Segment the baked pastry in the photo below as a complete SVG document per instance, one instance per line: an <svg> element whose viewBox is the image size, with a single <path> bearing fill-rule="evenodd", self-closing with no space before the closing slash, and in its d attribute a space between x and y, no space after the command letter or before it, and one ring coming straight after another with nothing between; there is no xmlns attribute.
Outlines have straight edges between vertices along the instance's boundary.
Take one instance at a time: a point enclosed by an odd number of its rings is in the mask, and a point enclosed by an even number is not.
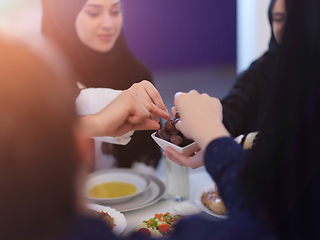
<svg viewBox="0 0 320 240"><path fill-rule="evenodd" d="M257 139L258 133L259 132L251 132L251 133L239 135L239 136L235 138L235 140L238 144L242 145L245 150L248 150L252 148L252 147L255 143Z"/></svg>
<svg viewBox="0 0 320 240"><path fill-rule="evenodd" d="M201 197L201 201L203 204L205 206L213 212L219 214L223 214L221 215L227 214L227 210L226 209L223 201L219 194L217 187L215 187L206 192L203 192L202 196Z"/></svg>
<svg viewBox="0 0 320 240"><path fill-rule="evenodd" d="M90 209L88 210L96 217L97 217L106 223L106 225L110 227L111 228L115 227L114 226L114 218L113 218L107 213L102 211L100 212Z"/></svg>
<svg viewBox="0 0 320 240"><path fill-rule="evenodd" d="M174 230L175 225L177 224L179 220L180 220L185 217L184 216L176 214L171 214L168 212L164 214L155 214L155 216L154 217L142 222L142 223L137 226L136 231L144 235L154 237L163 237L171 235Z"/></svg>

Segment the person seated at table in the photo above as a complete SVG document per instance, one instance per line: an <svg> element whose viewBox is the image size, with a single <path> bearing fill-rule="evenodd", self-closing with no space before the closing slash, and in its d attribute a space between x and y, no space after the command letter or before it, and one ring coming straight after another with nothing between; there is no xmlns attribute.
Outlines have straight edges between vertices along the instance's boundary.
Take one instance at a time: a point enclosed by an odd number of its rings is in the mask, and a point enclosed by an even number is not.
<svg viewBox="0 0 320 240"><path fill-rule="evenodd" d="M254 61L248 69L237 76L235 83L230 90L228 95L224 97L221 101L223 108L223 122L232 136L236 137L241 134L246 134L250 132L256 132L260 128L271 96L274 82L276 78L275 76L279 62L279 56L284 28L286 22L287 14L285 6L285 0L272 0L269 7L268 15L271 28L271 38L269 44L269 49L258 60Z"/></svg>
<svg viewBox="0 0 320 240"><path fill-rule="evenodd" d="M123 22L123 16L120 0L42 0L43 15L42 20L42 33L44 37L55 44L59 50L63 52L70 62L74 71L78 74L77 82L83 87L88 88L109 88L117 90L122 90L127 89L135 83L145 80L152 82L152 78L150 72L144 64L136 58L127 45L124 32L122 28ZM156 168L162 155L159 146L152 140L151 135L154 131L145 131L141 132L137 131L131 137L131 141L125 145L111 144L103 141L103 139L96 139L97 155L97 167L108 167L112 166L123 167L137 167L141 169L150 170L150 174ZM97 98L95 91L92 95ZM99 92L99 97L103 94Z"/></svg>
<svg viewBox="0 0 320 240"><path fill-rule="evenodd" d="M318 201L320 201L319 187L320 181L320 151L318 150L320 129L318 125L320 117L320 18L316 17L320 9L320 1L288 1L286 5L289 13L286 30L283 39L283 44L287 47L281 50L281 67L276 76L277 84L274 89L274 95L270 100L270 107L262 124L255 148L246 153L233 139L223 123L222 106L218 99L194 91L176 94L175 99L175 106L180 115L180 121L175 125L186 137L193 138L205 151L203 158L172 158L177 164L194 168L204 165L218 186L221 195L228 209L229 220L208 226L204 220L198 219L197 227L202 236L209 233L208 227L212 229L210 239L319 239L320 231L317 226L320 222ZM183 223L185 232L179 239L187 239L192 233L191 221Z"/></svg>
<svg viewBox="0 0 320 240"><path fill-rule="evenodd" d="M91 139L91 145L95 145L92 139L96 141L102 141L106 143L110 143L120 145L125 145L130 143L132 135L135 131L128 132L123 135L115 137L107 136L111 134L107 132L105 128L107 123L105 120L106 115L104 110L108 104L110 104L113 100L121 95L122 91L104 88L88 88L80 91L76 90L72 91L72 93L76 92L79 93L75 101L78 115L82 116L82 122L89 128ZM159 93L149 81L142 81L142 82L133 84L130 88L126 90L127 92L137 96L148 103L152 105L154 104L163 111L160 116L166 119L171 118L165 106ZM144 166L146 165L136 165L135 170L149 174L152 174L155 170L150 166ZM94 161L92 168L93 171L100 167L99 162ZM151 114L151 118L160 123L160 117L155 114ZM94 152L95 159L97 159L97 151ZM73 84L73 89L76 88ZM130 101L129 105L133 103ZM102 166L106 167L106 164Z"/></svg>
<svg viewBox="0 0 320 240"><path fill-rule="evenodd" d="M223 108L223 122L230 134L234 137L239 137L239 142L242 146L248 134L254 134L255 138L251 140L249 144L250 148L258 136L257 132L261 125L265 116L266 110L273 94L273 88L276 79L276 73L279 62L279 58L281 49L281 45L285 24L287 20L287 11L285 7L285 0L271 0L268 13L270 25L271 25L271 37L268 51L260 58L251 64L249 68L238 76L234 85L229 92L229 94L221 100ZM187 158L173 149L168 147L167 152L164 154L170 158L181 159ZM201 150L193 157L200 159L202 158L202 152Z"/></svg>
<svg viewBox="0 0 320 240"><path fill-rule="evenodd" d="M80 117L76 115L75 103L72 94L73 90L71 74L65 72L53 60L58 56L48 55L51 49L47 48L35 48L28 44L6 37L0 37L0 44L0 80L0 109L2 116L0 120L1 134L0 139L0 188L5 197L0 200L2 206L0 210L0 239L44 239L48 236L59 236L60 231L66 229L62 226L70 221L75 216L81 214L83 206L81 198L76 197L82 190L82 185L78 189L78 182L84 180L85 172L91 164L92 149L87 144L87 139L96 136L102 136L107 135L113 137L120 136L132 130L156 130L160 127L158 120L162 117L170 117L165 110L158 107L155 102L164 106L160 95L151 83L147 83L144 95L139 95L139 86L133 89L138 91L125 90L101 111L94 115Z"/></svg>
<svg viewBox="0 0 320 240"><path fill-rule="evenodd" d="M228 208L229 219L218 221L212 221L198 217L183 220L177 225L176 230L169 239L319 239L319 206L320 196L318 188L320 181L319 169L320 163L319 140L320 100L319 76L320 62L320 18L317 17L320 10L320 2L316 0L309 0L303 3L299 0L292 0L288 5L292 10L294 18L283 41L291 40L287 48L283 50L283 67L278 75L279 83L270 111L261 131L261 136L257 141L257 145L249 155L232 139L222 122L222 106L218 99L194 92L176 94L175 105L180 113L180 121L177 126L186 136L194 138L205 151L205 163L208 171L216 182ZM36 54L15 44L1 43L0 63L2 68L0 79L10 79L11 81L0 81L0 109L3 116L0 120L1 133L0 154L0 191L4 193L0 199L1 206L0 211L0 239L82 239L119 239L98 219L91 218L86 212L82 191L90 156L83 127L74 110L74 103L67 88L46 62ZM115 121L113 127L120 127L131 113L110 115ZM134 234L127 239L147 239L142 235Z"/></svg>

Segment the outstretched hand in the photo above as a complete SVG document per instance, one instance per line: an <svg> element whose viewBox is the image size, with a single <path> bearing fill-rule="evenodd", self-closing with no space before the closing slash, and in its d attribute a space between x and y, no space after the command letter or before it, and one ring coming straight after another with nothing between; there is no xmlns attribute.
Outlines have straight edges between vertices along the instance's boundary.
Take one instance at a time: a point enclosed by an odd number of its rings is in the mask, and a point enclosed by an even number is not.
<svg viewBox="0 0 320 240"><path fill-rule="evenodd" d="M125 90L113 101L104 109L97 114L99 121L97 125L102 127L101 131L103 135L115 137L120 136L130 131L137 130L158 130L160 126L157 120L151 119L151 114L156 116L167 117L167 113L163 110L157 107L156 105L145 100L132 93L131 91Z"/></svg>
<svg viewBox="0 0 320 240"><path fill-rule="evenodd" d="M114 137L120 136L130 131L139 130L158 130L160 127L159 123L160 117L166 119L170 119L170 115L163 102L159 93L153 85L146 81L142 81L141 83L135 84L129 89L124 91L101 111L93 115L88 115L81 118L87 137L109 136Z"/></svg>
<svg viewBox="0 0 320 240"><path fill-rule="evenodd" d="M200 167L204 165L204 152L207 145L213 140L220 137L229 136L230 135L222 123L222 107L220 101L216 98L211 97L206 94L199 94L197 91L193 90L188 93L176 93L174 102L176 106L171 109L174 116L177 110L179 111L180 119L175 126L179 130L187 137L196 141L202 150L199 151L191 156L187 157L179 153L172 148L167 146L163 154L171 160L181 166L187 166L193 169Z"/></svg>
<svg viewBox="0 0 320 240"><path fill-rule="evenodd" d="M170 119L170 115L167 109L164 104L162 99L159 93L153 85L148 81L144 80L140 82L133 84L128 90L137 96L143 99L147 102L152 103L167 113L169 115L160 115L152 113L151 114L151 118L156 121L159 122L161 117L167 120Z"/></svg>
<svg viewBox="0 0 320 240"><path fill-rule="evenodd" d="M229 132L227 131L222 122L222 106L220 102L217 98L213 98L206 94L199 94L197 91L193 90L188 93L176 93L174 102L176 110L178 110L180 115L180 120L176 124L177 129L181 131L186 137L192 139L197 142L201 149L205 149L208 144L213 140L219 138L219 137L230 136Z"/></svg>

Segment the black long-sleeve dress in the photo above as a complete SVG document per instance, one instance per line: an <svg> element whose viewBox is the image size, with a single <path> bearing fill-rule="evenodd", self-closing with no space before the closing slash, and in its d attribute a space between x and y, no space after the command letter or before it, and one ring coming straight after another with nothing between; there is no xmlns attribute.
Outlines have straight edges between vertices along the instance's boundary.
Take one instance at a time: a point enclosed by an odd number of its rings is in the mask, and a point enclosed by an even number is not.
<svg viewBox="0 0 320 240"><path fill-rule="evenodd" d="M275 84L275 76L279 63L279 54L280 48L271 29L271 37L268 51L261 57L252 63L250 67L236 78L234 86L230 90L228 95L221 100L223 107L223 120L224 124L233 137L250 132L258 131L265 116L264 115L269 103L273 96L272 90ZM269 12L269 20L272 28L272 11L275 0L273 0L270 5Z"/></svg>

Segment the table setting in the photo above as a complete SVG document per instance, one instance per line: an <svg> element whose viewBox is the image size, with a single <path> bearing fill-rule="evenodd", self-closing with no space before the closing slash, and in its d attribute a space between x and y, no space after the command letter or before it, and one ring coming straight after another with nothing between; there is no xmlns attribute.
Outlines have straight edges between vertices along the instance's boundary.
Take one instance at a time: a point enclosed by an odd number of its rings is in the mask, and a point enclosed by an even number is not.
<svg viewBox="0 0 320 240"><path fill-rule="evenodd" d="M156 174L152 176L148 174L139 172L131 169L117 168L101 170L92 173L87 177L86 188L86 194L90 208L96 211L103 211L111 216L116 216L114 228L113 230L115 234L126 235L138 230L138 226L142 224L151 224L150 221L160 221L156 216L180 216L187 217L193 215L198 215L218 221L227 218L227 213L220 214L215 212L207 205L202 201L203 195L210 190L214 191L217 190L214 182L203 166L194 170L187 167L181 167L164 156L156 170ZM199 150L197 144L191 141L186 146L180 146L162 138L158 131L152 134L152 137L163 150L167 146L171 146L182 154L189 154ZM108 192L106 196L102 188L99 190L99 186L110 182ZM163 219L169 226L174 219L169 220ZM113 191L117 195L107 195ZM162 225L156 226L156 229L161 229ZM147 228L154 228L151 225ZM148 231L146 226L144 230ZM165 124L165 128L169 124ZM124 191L120 191L123 187ZM124 186L119 185L120 183Z"/></svg>
<svg viewBox="0 0 320 240"><path fill-rule="evenodd" d="M121 203L105 204L97 204L91 200L93 204L113 209L123 214L126 221L126 225L121 232L123 234L131 232L141 222L152 217L156 213L164 213L168 212L173 213L178 213L184 215L200 214L203 217L218 221L226 217L224 215L220 216L218 214L212 213L206 207L198 205L199 203L199 197L202 192L207 190L209 186L213 186L214 183L210 176L206 171L204 167L201 167L197 169L189 169L188 177L189 179L189 196L186 200L179 202L169 197L166 191L166 186L167 182L166 177L166 158L162 158L158 167L155 176L148 176L152 181L150 184L149 189L133 198ZM134 172L133 170L127 169L116 169L111 170L116 171Z"/></svg>

